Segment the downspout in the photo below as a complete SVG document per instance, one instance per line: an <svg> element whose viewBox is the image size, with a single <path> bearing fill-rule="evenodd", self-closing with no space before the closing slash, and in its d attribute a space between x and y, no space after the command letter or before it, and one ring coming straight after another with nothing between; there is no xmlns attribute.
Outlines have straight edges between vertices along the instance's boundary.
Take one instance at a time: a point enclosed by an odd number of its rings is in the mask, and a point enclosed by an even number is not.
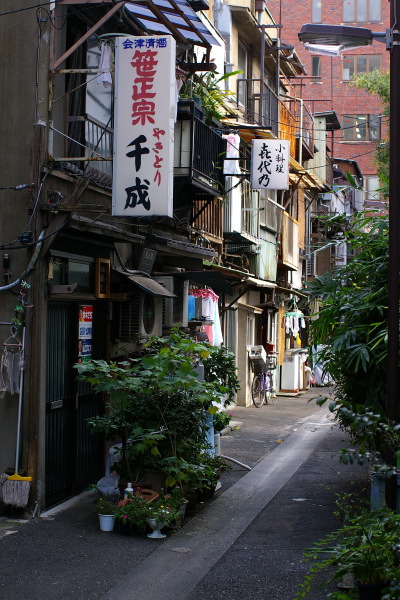
<svg viewBox="0 0 400 600"><path fill-rule="evenodd" d="M300 104L300 113L299 134L299 154L298 161L302 166L302 152L303 132L303 115L304 103L303 99L298 99L298 100Z"/></svg>

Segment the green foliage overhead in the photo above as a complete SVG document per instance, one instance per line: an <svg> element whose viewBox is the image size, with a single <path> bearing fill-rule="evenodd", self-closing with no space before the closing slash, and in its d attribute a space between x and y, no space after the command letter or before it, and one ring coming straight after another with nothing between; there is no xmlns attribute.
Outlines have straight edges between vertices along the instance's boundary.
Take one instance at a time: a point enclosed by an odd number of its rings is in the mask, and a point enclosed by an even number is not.
<svg viewBox="0 0 400 600"><path fill-rule="evenodd" d="M350 85L354 86L358 89L364 89L369 93L378 95L382 104L382 115L390 118L390 72L381 73L380 71L376 70L371 72L355 76ZM389 177L389 139L387 138L378 143L375 155L375 159L378 175L384 183L384 187L382 191L387 195L387 184Z"/></svg>

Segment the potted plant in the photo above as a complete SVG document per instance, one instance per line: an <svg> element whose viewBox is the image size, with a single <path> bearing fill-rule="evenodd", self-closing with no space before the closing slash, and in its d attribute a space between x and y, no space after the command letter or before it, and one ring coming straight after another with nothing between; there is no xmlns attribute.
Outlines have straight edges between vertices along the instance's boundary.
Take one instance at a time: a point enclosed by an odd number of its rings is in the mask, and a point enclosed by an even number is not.
<svg viewBox="0 0 400 600"><path fill-rule="evenodd" d="M179 525L183 517L182 509L183 499L181 495L162 494L160 497L153 501L149 502L141 496L134 496L119 503L116 518L122 529L131 531L136 529L144 532L149 525L154 529L159 530L166 526ZM152 536L156 538L161 536Z"/></svg>
<svg viewBox="0 0 400 600"><path fill-rule="evenodd" d="M386 508L373 512L364 509L357 515L352 517L340 529L316 544L306 555L313 563L310 571L301 587L301 591L296 595L296 600L306 598L311 589L317 575L326 571L330 574L325 583L341 578L350 572L354 575L358 593L359 600L394 600L400 598L400 515ZM329 597L339 600L343 600L353 598L350 592L335 592Z"/></svg>
<svg viewBox="0 0 400 600"><path fill-rule="evenodd" d="M225 105L227 101L231 99L233 95L230 90L226 90L219 84L229 78L244 72L239 70L227 73L219 77L213 72L206 72L194 75L193 79L186 82L179 93L181 98L188 98L192 97L203 109L205 116L205 122L212 125L213 119L220 120L230 111Z"/></svg>
<svg viewBox="0 0 400 600"><path fill-rule="evenodd" d="M95 511L99 517L100 531L112 531L114 528L115 520L115 516L117 509L117 505L113 502L107 498L100 497L97 502L95 507Z"/></svg>
<svg viewBox="0 0 400 600"><path fill-rule="evenodd" d="M143 487L143 480L157 491L176 486L180 488L196 487L196 476L203 478L204 473L203 458L209 449L206 442L206 432L203 426L205 414L216 412L215 404L221 404L238 386L235 366L226 350L219 361L224 367L219 376L218 370L208 371L208 377L200 379L195 371L196 364L214 355L217 350L208 344L199 343L178 330L174 330L165 338L153 337L144 346L140 355L119 363L96 360L76 365L79 379L90 383L95 391L107 394L109 398L106 414L97 416L88 420L88 425L93 432L103 434L114 443L121 443L113 468L124 480Z"/></svg>

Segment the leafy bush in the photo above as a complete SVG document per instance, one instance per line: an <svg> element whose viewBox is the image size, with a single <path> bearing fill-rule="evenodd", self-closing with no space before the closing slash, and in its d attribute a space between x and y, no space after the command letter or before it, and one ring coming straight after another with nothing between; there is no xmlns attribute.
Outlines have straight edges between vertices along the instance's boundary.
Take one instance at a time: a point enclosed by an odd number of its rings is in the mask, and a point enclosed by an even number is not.
<svg viewBox="0 0 400 600"><path fill-rule="evenodd" d="M159 522L163 522L165 526L178 525L182 519L182 507L183 499L180 495L162 494L159 498L151 502L146 501L143 497L134 495L126 500L120 502L116 514L116 521L124 525L129 525L145 531L149 519L155 518Z"/></svg>
<svg viewBox="0 0 400 600"><path fill-rule="evenodd" d="M206 440L205 419L207 412L213 413L216 409L214 404L219 404L228 398L238 386L235 367L230 354L207 344L198 343L182 332L174 330L167 338L152 338L144 347L141 356L119 363L96 360L76 365L80 379L90 383L94 390L108 395L107 413L88 420L89 427L93 432L104 434L109 440L122 442L121 455L114 466L120 477L137 484L141 481L146 472L155 471L164 474L166 487L196 487L196 481L200 482L210 478L208 471L216 468L209 465ZM205 379L201 380L194 369L200 362L212 357L214 352L218 357ZM215 366L219 364L224 367L219 370Z"/></svg>
<svg viewBox="0 0 400 600"><path fill-rule="evenodd" d="M400 595L398 587L400 579L400 515L387 509L372 512L365 510L357 515L352 517L339 529L316 544L306 554L307 558L313 562L310 571L296 596L296 600L304 599L312 589L317 576L321 573L326 573L325 584L338 579L351 572L360 584L385 584L383 599L392 600L400 599ZM335 592L329 597L339 600L352 597L343 592Z"/></svg>

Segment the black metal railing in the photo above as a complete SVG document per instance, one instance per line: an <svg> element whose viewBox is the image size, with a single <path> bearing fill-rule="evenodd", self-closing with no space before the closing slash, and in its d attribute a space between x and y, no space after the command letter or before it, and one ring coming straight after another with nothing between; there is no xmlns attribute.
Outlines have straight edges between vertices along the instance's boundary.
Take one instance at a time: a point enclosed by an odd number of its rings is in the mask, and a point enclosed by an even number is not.
<svg viewBox="0 0 400 600"><path fill-rule="evenodd" d="M90 167L105 175L112 176L113 129L108 126L103 124L92 117L87 115L83 116L68 117L69 129L69 137L67 159L73 163L84 161L90 162Z"/></svg>
<svg viewBox="0 0 400 600"><path fill-rule="evenodd" d="M178 111L178 120L175 127L175 151L174 170L176 178L180 176L194 180L223 194L224 188L223 162L226 149L226 143L217 131L218 127L206 124L201 108L192 100L180 100Z"/></svg>
<svg viewBox="0 0 400 600"><path fill-rule="evenodd" d="M255 123L262 127L271 129L274 134L278 136L279 122L279 103L278 98L269 86L259 79L238 79L237 84L237 105L242 108L245 112L246 119L251 123Z"/></svg>

